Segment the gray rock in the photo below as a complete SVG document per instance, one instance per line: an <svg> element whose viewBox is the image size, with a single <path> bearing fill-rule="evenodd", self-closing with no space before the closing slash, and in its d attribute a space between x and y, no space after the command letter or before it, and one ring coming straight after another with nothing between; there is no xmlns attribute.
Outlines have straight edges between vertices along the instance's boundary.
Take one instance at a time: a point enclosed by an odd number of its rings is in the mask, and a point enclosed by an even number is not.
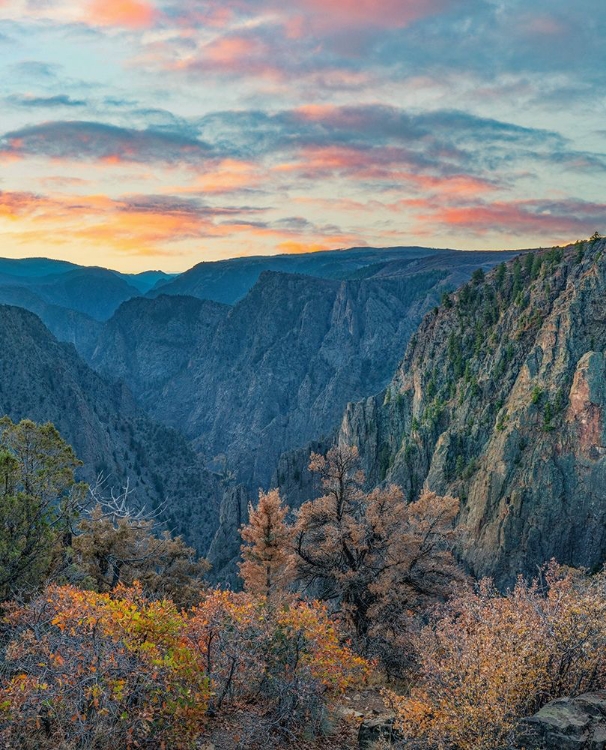
<svg viewBox="0 0 606 750"><path fill-rule="evenodd" d="M248 510L249 498L246 488L241 485L225 489L220 508L219 519L219 527L215 534L209 549L207 557L212 566L209 577L213 581L218 581L218 574L223 585L229 584L232 588L237 588L241 585L237 579L237 562L239 558L242 541L239 533L240 527L248 522Z"/></svg>
<svg viewBox="0 0 606 750"><path fill-rule="evenodd" d="M166 516L172 530L185 536L202 551L206 551L217 525L219 490L217 477L205 469L202 462L179 433L152 420L137 405L132 395L123 384L109 381L95 372L79 358L73 345L58 342L37 316L21 308L0 305L0 414L6 414L16 421L27 418L39 423L52 422L84 463L78 477L93 484L100 473L107 477L109 487L121 488L128 478L135 501L151 508L166 505Z"/></svg>
<svg viewBox="0 0 606 750"><path fill-rule="evenodd" d="M395 716L391 715L385 715L375 718L367 719L360 724L358 735L358 742L360 750L373 750L375 743L381 742L391 744L396 738L397 734L394 729Z"/></svg>
<svg viewBox="0 0 606 750"><path fill-rule="evenodd" d="M606 750L606 691L581 695L576 698L563 698L552 701L545 706L534 716L524 720L518 729L513 745L521 750Z"/></svg>
<svg viewBox="0 0 606 750"><path fill-rule="evenodd" d="M596 570L606 559L606 305L605 240L587 244L582 255L576 247L537 253L507 265L503 272L487 274L485 281L471 282L450 297L449 303L426 316L408 348L400 368L385 392L347 407L338 440L358 446L370 486L389 481L399 485L412 501L425 488L462 498L459 524L464 533L459 552L476 576L492 576L501 588L514 584L517 574L536 575L537 566L553 558L564 564Z"/></svg>

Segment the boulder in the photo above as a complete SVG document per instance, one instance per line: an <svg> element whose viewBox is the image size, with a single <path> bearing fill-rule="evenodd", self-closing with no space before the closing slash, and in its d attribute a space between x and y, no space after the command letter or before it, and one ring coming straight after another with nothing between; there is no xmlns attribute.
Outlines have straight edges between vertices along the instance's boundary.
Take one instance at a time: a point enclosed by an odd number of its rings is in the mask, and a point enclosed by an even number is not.
<svg viewBox="0 0 606 750"><path fill-rule="evenodd" d="M383 741L384 744L391 744L396 738L396 733L394 729L395 716L391 715L384 715L371 719L367 719L361 723L358 734L358 742L360 750L372 750L377 742Z"/></svg>
<svg viewBox="0 0 606 750"><path fill-rule="evenodd" d="M517 731L514 746L520 750L606 750L606 691L585 694L575 698L561 698L548 703L535 715L522 721Z"/></svg>

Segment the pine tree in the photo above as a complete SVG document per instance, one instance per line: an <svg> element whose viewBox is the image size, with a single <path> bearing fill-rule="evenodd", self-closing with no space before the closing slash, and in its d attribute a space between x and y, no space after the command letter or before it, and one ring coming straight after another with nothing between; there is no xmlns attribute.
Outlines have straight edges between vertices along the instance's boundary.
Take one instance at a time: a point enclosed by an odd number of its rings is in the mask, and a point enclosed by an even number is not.
<svg viewBox="0 0 606 750"><path fill-rule="evenodd" d="M265 493L260 491L258 507L249 509L249 524L241 528L241 535L244 542L241 549L243 561L240 565L240 573L247 591L253 594L263 596L270 600L282 595L287 588L290 578L290 557L291 529L285 520L288 510L282 503L279 491L275 489Z"/></svg>

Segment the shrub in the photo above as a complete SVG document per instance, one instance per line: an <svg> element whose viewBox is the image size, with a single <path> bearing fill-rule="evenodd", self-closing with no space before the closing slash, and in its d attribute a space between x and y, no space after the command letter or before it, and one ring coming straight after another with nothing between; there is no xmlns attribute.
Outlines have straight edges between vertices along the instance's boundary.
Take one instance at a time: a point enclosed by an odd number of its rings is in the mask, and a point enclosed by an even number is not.
<svg viewBox="0 0 606 750"><path fill-rule="evenodd" d="M417 741L424 747L464 750L492 750L506 745L508 736L520 718L533 713L542 705L557 697L606 687L606 574L588 578L576 571L565 570L552 564L546 574L547 592L535 581L530 585L520 579L513 590L502 597L488 580L481 582L476 591L469 591L451 601L442 617L437 617L419 633L415 643L418 660L418 681L407 697L388 694L397 713L399 728L411 742Z"/></svg>
<svg viewBox="0 0 606 750"><path fill-rule="evenodd" d="M204 732L211 716L220 712L252 710L265 718L265 725L292 738L305 730L309 735L321 731L334 699L349 686L364 680L369 667L344 644L321 603L298 603L269 608L263 598L223 591L207 592L198 606L185 613L168 600L149 600L138 584L129 589L122 586L110 593L83 591L70 586L52 587L27 605L7 604L8 642L5 666L7 677L0 687L0 744L8 750L116 750L120 748L191 748Z"/></svg>
<svg viewBox="0 0 606 750"><path fill-rule="evenodd" d="M188 626L188 637L205 664L212 686L211 708L214 713L226 708L262 703L266 716L271 716L272 724L290 732L304 729L313 735L321 730L332 701L349 686L364 679L367 671L366 662L340 643L339 634L329 619L325 608L319 603L298 603L268 609L265 600L247 594L217 591L208 595L199 607L194 608Z"/></svg>
<svg viewBox="0 0 606 750"><path fill-rule="evenodd" d="M100 594L67 586L50 588L28 606L8 605L8 621L13 633L5 656L12 677L0 689L0 705L3 719L0 734L6 748L24 749L31 748L158 748L168 741L173 748L187 748L204 718L209 698L209 683L195 652L189 649L183 638L186 619L170 601L148 601L139 588L120 588L113 594Z"/></svg>

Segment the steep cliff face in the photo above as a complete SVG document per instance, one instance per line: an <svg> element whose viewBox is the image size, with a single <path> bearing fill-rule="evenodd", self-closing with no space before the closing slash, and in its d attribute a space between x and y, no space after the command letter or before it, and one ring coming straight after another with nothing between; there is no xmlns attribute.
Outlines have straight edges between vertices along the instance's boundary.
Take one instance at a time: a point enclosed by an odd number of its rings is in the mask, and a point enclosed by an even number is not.
<svg viewBox="0 0 606 750"><path fill-rule="evenodd" d="M215 465L226 465L238 481L256 492L259 486L268 486L281 454L337 430L346 402L370 395L388 384L406 344L426 311L439 301L442 292L469 277L478 264L494 265L499 259L495 254L441 253L414 255L394 252L399 258L395 262L388 253L383 262L357 270L363 278L340 280L265 271L247 295L233 307L187 297L160 296L156 299L136 299L125 303L105 326L91 362L101 373L124 379L153 418L182 431L206 457L221 457Z"/></svg>
<svg viewBox="0 0 606 750"><path fill-rule="evenodd" d="M210 343L218 324L227 314L230 308L224 305L191 297L160 296L156 299L136 298L125 302L103 328L89 359L92 366L104 375L125 381L142 406L152 412L159 410L159 401L164 398L168 405L175 407L180 394L171 389L170 381L189 365L190 359L202 342ZM175 413L172 423L178 426L182 420L182 413Z"/></svg>
<svg viewBox="0 0 606 750"><path fill-rule="evenodd" d="M340 441L358 444L370 482L392 481L403 486L410 498L415 498L424 484L434 490L459 495L463 503L459 523L466 533L460 552L477 575L493 575L502 586L510 583L518 572L536 573L536 565L554 557L563 563L594 568L606 560L606 240L531 253L493 271L485 280L480 273L426 318L411 341L403 361L390 385L378 396L347 407L340 434Z"/></svg>
<svg viewBox="0 0 606 750"><path fill-rule="evenodd" d="M81 355L88 359L91 355L102 328L101 322L109 318L123 301L146 292L153 284L173 278L160 272L145 272L141 274L130 275L99 268L78 266L70 263L41 258L25 259L0 259L0 303L22 307L38 315L57 339L74 344Z"/></svg>
<svg viewBox="0 0 606 750"><path fill-rule="evenodd" d="M441 282L440 274L415 279L416 285L406 281L370 282L343 282L266 272L244 300L234 307L218 327L210 345L201 345L187 368L172 383L185 400L183 430L206 455L224 454L239 480L252 488L267 486L281 453L335 429L347 401L371 393L384 385L397 362L403 343L409 339L419 316L415 306L424 304L428 291ZM171 425L169 407L157 415Z"/></svg>
<svg viewBox="0 0 606 750"><path fill-rule="evenodd" d="M202 462L178 433L153 421L141 411L125 385L107 382L84 363L71 345L58 342L35 315L17 307L0 306L0 414L7 414L14 420L28 418L38 422L52 421L84 463L81 477L93 482L101 471L118 488L128 478L138 500L154 507L166 502L166 518L171 528L184 535L205 552L217 527L219 489L215 477L204 469Z"/></svg>

